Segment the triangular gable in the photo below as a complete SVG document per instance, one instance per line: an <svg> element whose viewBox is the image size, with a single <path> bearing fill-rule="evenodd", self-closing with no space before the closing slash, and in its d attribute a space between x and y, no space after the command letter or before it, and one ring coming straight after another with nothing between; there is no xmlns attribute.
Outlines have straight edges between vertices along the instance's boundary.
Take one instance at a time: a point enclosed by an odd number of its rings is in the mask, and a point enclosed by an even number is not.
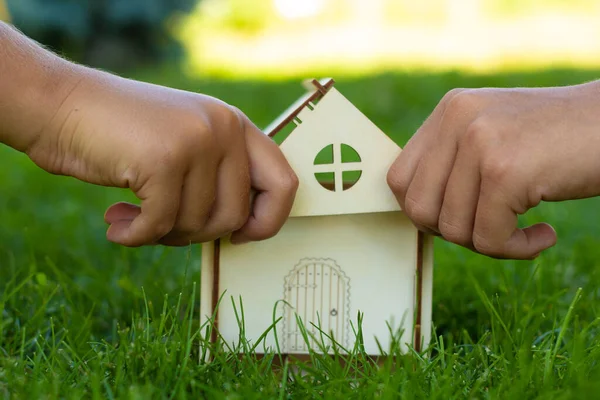
<svg viewBox="0 0 600 400"><path fill-rule="evenodd" d="M273 124L279 128L286 121L293 121L298 125L280 146L283 153L299 178L299 186L290 216L294 217L396 211L401 209L386 182L387 171L402 150L394 142L333 87L325 87L313 80L318 90L302 97ZM314 164L316 156L323 148L333 145L333 164ZM347 145L354 149L360 157L360 162L344 163L341 157L341 145ZM342 179L343 171L361 171L360 179L351 187L344 190ZM314 175L318 173L333 172L335 177L330 190L322 186ZM312 103L316 98L320 98L317 104Z"/></svg>

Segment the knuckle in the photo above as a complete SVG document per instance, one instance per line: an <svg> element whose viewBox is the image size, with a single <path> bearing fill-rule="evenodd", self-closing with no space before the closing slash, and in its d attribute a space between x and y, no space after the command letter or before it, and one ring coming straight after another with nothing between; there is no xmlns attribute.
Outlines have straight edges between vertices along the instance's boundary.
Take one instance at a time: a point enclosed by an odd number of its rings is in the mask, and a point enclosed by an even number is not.
<svg viewBox="0 0 600 400"><path fill-rule="evenodd" d="M438 226L440 233L446 240L451 242L462 246L466 246L470 245L472 239L470 233L463 227L458 224L451 222L446 218L440 216L440 220Z"/></svg>
<svg viewBox="0 0 600 400"><path fill-rule="evenodd" d="M247 119L245 114L237 107L232 105L228 105L229 111L230 109L229 116L229 122L231 126L236 127L240 129L243 129L246 123Z"/></svg>
<svg viewBox="0 0 600 400"><path fill-rule="evenodd" d="M487 183L492 187L501 187L506 184L507 184L513 175L515 169L512 161L508 158L495 155L491 155L484 158L481 167L481 176L483 181Z"/></svg>
<svg viewBox="0 0 600 400"><path fill-rule="evenodd" d="M493 126L488 119L480 117L470 123L460 140L461 144L466 145L469 149L478 153L485 153L486 150L494 140L494 133Z"/></svg>
<svg viewBox="0 0 600 400"><path fill-rule="evenodd" d="M423 207L422 203L413 197L407 196L405 201L405 205L404 209L408 217L415 223L428 227L435 227L437 224L437 217L430 211Z"/></svg>
<svg viewBox="0 0 600 400"><path fill-rule="evenodd" d="M287 194L291 196L295 195L296 192L299 186L299 179L296 173L290 168L279 178L279 185L282 191Z"/></svg>
<svg viewBox="0 0 600 400"><path fill-rule="evenodd" d="M442 97L442 102L447 102L454 98L456 96L466 90L463 88L454 88L450 90Z"/></svg>
<svg viewBox="0 0 600 400"><path fill-rule="evenodd" d="M168 149L168 153L178 160L182 158L197 157L198 154L213 154L218 147L218 142L215 129L211 126L210 122L205 119L201 115L192 113L191 115L187 114L179 118L180 124L183 128L179 130L178 134L174 140L170 140L165 142L164 146Z"/></svg>
<svg viewBox="0 0 600 400"><path fill-rule="evenodd" d="M226 131L232 133L243 132L246 121L243 112L236 107L228 105L224 105L219 113L220 117L220 124L224 127Z"/></svg>
<svg viewBox="0 0 600 400"><path fill-rule="evenodd" d="M215 130L211 128L208 124L202 122L197 124L195 130L190 130L188 134L184 136L180 143L179 150L180 154L195 157L199 154L212 154L219 149L219 142Z"/></svg>
<svg viewBox="0 0 600 400"><path fill-rule="evenodd" d="M386 178L387 185L391 189L393 193L397 195L402 196L406 193L407 189L408 183L403 174L402 174L397 171L396 164L394 164L387 173Z"/></svg>
<svg viewBox="0 0 600 400"><path fill-rule="evenodd" d="M446 101L446 111L453 115L456 114L462 114L471 110L475 107L478 101L479 96L477 93L476 89L455 89L456 91L449 96Z"/></svg>
<svg viewBox="0 0 600 400"><path fill-rule="evenodd" d="M243 213L245 214L240 214L230 222L230 225L228 231L231 232L236 231L242 228L246 223L248 219L248 214L250 213Z"/></svg>
<svg viewBox="0 0 600 400"><path fill-rule="evenodd" d="M484 236L477 232L474 232L472 238L473 246L477 252L486 255L491 256L495 256L499 254L497 247L488 239Z"/></svg>
<svg viewBox="0 0 600 400"><path fill-rule="evenodd" d="M241 139L246 128L246 119L245 114L236 107L227 104L222 102L218 102L211 111L210 121L207 123L207 127L211 130L216 139L224 140L229 143Z"/></svg>
<svg viewBox="0 0 600 400"><path fill-rule="evenodd" d="M249 215L249 210L247 206L244 210L241 206L239 211L231 213L223 223L222 230L229 233L236 231L243 227L246 223L248 219Z"/></svg>

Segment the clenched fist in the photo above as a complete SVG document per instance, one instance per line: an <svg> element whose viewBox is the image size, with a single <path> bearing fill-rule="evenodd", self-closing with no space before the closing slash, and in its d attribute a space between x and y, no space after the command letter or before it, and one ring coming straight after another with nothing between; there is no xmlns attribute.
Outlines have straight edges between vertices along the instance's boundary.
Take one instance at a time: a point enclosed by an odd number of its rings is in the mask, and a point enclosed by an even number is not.
<svg viewBox="0 0 600 400"><path fill-rule="evenodd" d="M517 217L543 201L558 201L590 197L600 195L600 83L594 82L575 86L550 88L478 89L456 89L447 94L405 147L389 171L388 182L401 206L419 229L494 258L531 259L556 243L556 233L549 224L538 224L522 229L518 228Z"/></svg>
<svg viewBox="0 0 600 400"><path fill-rule="evenodd" d="M127 246L139 246L151 244L182 245L212 240L232 233L232 242L240 242L265 239L277 233L290 212L297 187L297 179L277 145L267 137L239 110L212 97L125 79L103 72L71 64L42 49L5 25L0 26L0 141L26 153L40 167L51 173L70 176L92 184L131 189L141 201L141 206L124 203L115 204L106 211L105 219L110 225L107 234L109 240Z"/></svg>

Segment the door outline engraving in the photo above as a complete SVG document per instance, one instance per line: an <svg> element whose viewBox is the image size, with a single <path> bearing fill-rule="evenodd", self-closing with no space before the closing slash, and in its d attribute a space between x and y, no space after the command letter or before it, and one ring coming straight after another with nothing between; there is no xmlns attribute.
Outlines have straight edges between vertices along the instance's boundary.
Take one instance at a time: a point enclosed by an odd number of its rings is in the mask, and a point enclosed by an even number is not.
<svg viewBox="0 0 600 400"><path fill-rule="evenodd" d="M330 258L302 258L289 272L284 278L283 287L285 300L288 304L284 305L282 334L282 352L287 353L308 352L309 348L298 328L296 317L297 315L308 332L310 348L318 349L312 334L319 341L321 337L321 332L311 322L320 327L323 332L329 335L333 332L333 336L337 343L348 348L350 341L350 279L341 268L336 261ZM331 344L327 337L323 337L326 345Z"/></svg>

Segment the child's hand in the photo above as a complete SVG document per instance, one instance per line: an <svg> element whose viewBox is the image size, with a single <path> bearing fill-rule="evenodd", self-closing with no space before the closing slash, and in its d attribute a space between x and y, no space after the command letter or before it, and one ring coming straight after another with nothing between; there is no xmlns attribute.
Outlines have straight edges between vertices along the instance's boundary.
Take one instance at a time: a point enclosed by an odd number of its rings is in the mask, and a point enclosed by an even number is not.
<svg viewBox="0 0 600 400"><path fill-rule="evenodd" d="M110 225L107 234L109 240L128 246L138 246L150 244L184 245L211 240L235 231L232 240L239 242L264 239L278 232L290 212L297 187L297 179L277 145L256 128L239 110L211 97L124 79L97 71L81 68L76 70L77 82L41 135L27 147L27 153L35 163L51 173L71 176L94 184L131 189L141 200L141 207L123 203L115 204L106 211L105 219ZM251 200L251 189L256 191L256 197Z"/></svg>
<svg viewBox="0 0 600 400"><path fill-rule="evenodd" d="M500 258L529 259L556 243L556 234L548 224L539 224L519 230L516 217L543 201L559 201L600 195L600 85L596 83L563 88L454 90L447 94L404 149L388 173L388 181L401 206L417 227L424 231L442 236L447 240L489 256Z"/></svg>

